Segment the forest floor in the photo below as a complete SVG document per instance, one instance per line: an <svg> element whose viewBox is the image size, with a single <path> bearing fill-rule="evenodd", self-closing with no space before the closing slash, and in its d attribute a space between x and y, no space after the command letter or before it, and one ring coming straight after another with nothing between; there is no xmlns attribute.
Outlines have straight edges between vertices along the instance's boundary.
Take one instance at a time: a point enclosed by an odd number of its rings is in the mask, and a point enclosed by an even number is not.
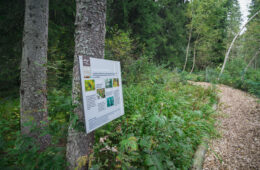
<svg viewBox="0 0 260 170"><path fill-rule="evenodd" d="M218 110L220 114L217 117L217 129L220 133L221 137L214 139L209 142L209 147L205 157L203 169L208 170L208 169L212 170L216 169L220 170L225 169L232 170L239 169L243 170L254 169L260 169L260 104L258 99L242 91L223 85L217 85L218 94L220 102L219 103ZM211 83L199 82L192 82L192 84L199 85L207 88L211 86Z"/></svg>

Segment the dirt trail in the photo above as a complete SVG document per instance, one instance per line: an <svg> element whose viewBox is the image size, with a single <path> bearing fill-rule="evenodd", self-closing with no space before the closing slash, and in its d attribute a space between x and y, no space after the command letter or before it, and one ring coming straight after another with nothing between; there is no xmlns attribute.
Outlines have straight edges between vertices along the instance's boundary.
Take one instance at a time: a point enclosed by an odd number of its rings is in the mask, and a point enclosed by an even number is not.
<svg viewBox="0 0 260 170"><path fill-rule="evenodd" d="M224 85L218 85L217 88L219 91L219 96L220 102L219 106L220 116L218 116L219 124L218 122L217 127L221 134L221 137L211 141L209 144L209 148L205 158L203 169L206 170L223 170L221 169L233 170L237 169L242 170L250 170L248 169L260 170L260 106L259 101L257 104L257 99L244 92L232 88ZM210 83L198 82L193 82L191 84L200 85L206 88L210 86Z"/></svg>

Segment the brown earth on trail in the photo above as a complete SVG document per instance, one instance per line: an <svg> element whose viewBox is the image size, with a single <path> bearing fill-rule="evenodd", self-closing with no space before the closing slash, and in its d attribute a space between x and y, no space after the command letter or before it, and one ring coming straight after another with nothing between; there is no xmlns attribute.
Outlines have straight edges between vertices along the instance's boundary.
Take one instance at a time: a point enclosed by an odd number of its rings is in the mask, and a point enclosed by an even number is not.
<svg viewBox="0 0 260 170"><path fill-rule="evenodd" d="M233 170L237 169L242 170L250 170L248 169L260 170L260 105L258 99L242 91L223 85L217 85L218 93L220 102L219 103L218 110L220 113L218 117L217 116L218 123L216 124L217 128L221 135L221 138L214 139L209 142L209 148L205 157L203 168L205 170L227 170ZM211 87L210 83L198 82L190 82L195 85L200 85L206 88Z"/></svg>

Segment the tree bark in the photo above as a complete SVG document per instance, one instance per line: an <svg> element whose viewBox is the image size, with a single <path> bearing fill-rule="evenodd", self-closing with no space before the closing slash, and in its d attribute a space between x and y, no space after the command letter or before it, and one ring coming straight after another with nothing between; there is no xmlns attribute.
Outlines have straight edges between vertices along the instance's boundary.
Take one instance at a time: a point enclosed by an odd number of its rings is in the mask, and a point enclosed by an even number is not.
<svg viewBox="0 0 260 170"><path fill-rule="evenodd" d="M197 42L199 35L198 35L196 39L194 44L193 57L193 64L192 68L190 72L190 75L193 71L195 66L196 58L196 48Z"/></svg>
<svg viewBox="0 0 260 170"><path fill-rule="evenodd" d="M185 71L187 63L189 52L190 43L192 34L192 28L193 30L192 25L191 26L189 35L188 44L186 50L185 65L184 63L183 71Z"/></svg>
<svg viewBox="0 0 260 170"><path fill-rule="evenodd" d="M22 62L21 60L21 77L20 96L20 100L21 130L22 134L26 134L37 139L43 149L50 143L50 138L48 134L39 138L39 134L31 131L32 126L28 126L24 125L28 122L31 122L36 125L37 128L43 128L45 125L40 122L43 121L47 122L47 97L46 82L47 76L46 72L48 35L48 24L49 0L26 0L25 13L25 17L23 37Z"/></svg>
<svg viewBox="0 0 260 170"><path fill-rule="evenodd" d="M75 52L74 56L73 79L73 85L72 94L73 102L76 106L74 113L78 118L78 122L84 122L84 114L83 110L81 97L80 78L78 57L79 55L83 56L83 59L89 61L89 57L104 58L105 36L106 28L105 30L106 12L106 0L76 0L76 4L75 37ZM68 131L67 144L67 148L66 157L69 164L69 169L73 169L77 167L79 169L87 169L87 163L81 167L79 161L83 158L88 159L90 154L93 152L94 132L86 134L85 130L80 131L71 125L71 124Z"/></svg>
<svg viewBox="0 0 260 170"><path fill-rule="evenodd" d="M194 46L193 55L193 63L192 68L190 72L190 75L193 71L195 66L196 56L196 46Z"/></svg>
<svg viewBox="0 0 260 170"><path fill-rule="evenodd" d="M260 11L260 10L258 11L250 18L249 19L240 30L236 35L232 41L228 50L225 56L224 62L220 73L218 79L219 80L225 68L225 66L227 62L229 55L230 52L234 44L234 43L241 33L247 24L256 16L257 16Z"/></svg>

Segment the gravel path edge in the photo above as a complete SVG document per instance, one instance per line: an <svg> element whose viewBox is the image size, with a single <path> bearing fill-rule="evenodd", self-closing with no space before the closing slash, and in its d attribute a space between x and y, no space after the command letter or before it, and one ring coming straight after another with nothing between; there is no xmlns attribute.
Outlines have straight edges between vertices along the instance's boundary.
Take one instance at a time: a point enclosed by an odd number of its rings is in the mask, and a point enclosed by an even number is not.
<svg viewBox="0 0 260 170"><path fill-rule="evenodd" d="M198 147L195 153L193 161L193 164L191 168L193 170L201 170L203 169L203 165L205 158L206 153L208 149L208 143L209 139L205 138L202 141L202 142ZM213 104L213 108L216 112L217 110L218 109L216 103L214 106Z"/></svg>

